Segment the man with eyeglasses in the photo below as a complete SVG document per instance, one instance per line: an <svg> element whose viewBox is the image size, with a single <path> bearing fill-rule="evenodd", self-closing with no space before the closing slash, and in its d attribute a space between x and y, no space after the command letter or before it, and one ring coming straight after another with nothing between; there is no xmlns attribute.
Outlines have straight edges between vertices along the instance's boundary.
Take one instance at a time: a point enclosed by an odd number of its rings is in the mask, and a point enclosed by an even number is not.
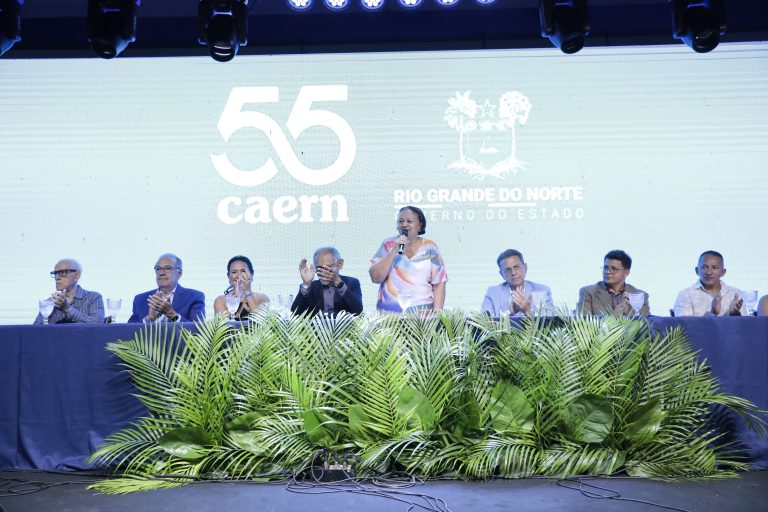
<svg viewBox="0 0 768 512"><path fill-rule="evenodd" d="M136 323L140 322L151 323L163 321L179 322L184 321L192 321L204 318L205 314L205 300L203 292L178 286L178 281L182 274L182 261L178 256L168 253L160 256L154 267L156 282L159 288L139 294L134 298L132 314L128 323Z"/></svg>
<svg viewBox="0 0 768 512"><path fill-rule="evenodd" d="M499 270L499 274L505 279L503 283L489 287L483 299L481 310L495 317L508 314L512 316L519 316L535 314L550 314L554 309L551 291L548 286L530 281L525 279L528 267L521 252L513 249L506 249L496 259Z"/></svg>
<svg viewBox="0 0 768 512"><path fill-rule="evenodd" d="M628 315L634 316L638 314L632 304L633 295L639 299L642 293L642 303L639 314L645 316L650 314L649 301L649 294L627 283L626 279L630 272L632 260L628 254L621 250L612 250L605 255L602 270L603 280L593 285L583 287L579 291L579 296L576 311L582 314L593 315L599 314Z"/></svg>
<svg viewBox="0 0 768 512"><path fill-rule="evenodd" d="M51 298L54 302L54 309L49 318L49 324L74 323L103 323L105 316L103 300L99 293L83 289L78 283L82 273L82 266L75 259L63 259L58 262L50 274L55 281L56 292L52 294ZM42 317L39 313L34 322L36 324L42 324Z"/></svg>
<svg viewBox="0 0 768 512"><path fill-rule="evenodd" d="M299 267L302 283L291 307L291 311L298 315L308 311L312 316L320 312L333 316L343 311L353 314L360 314L363 309L361 287L358 279L340 274L344 261L336 247L321 247L315 251L313 258L313 265L308 265L305 257L300 262ZM319 279L314 281L315 273Z"/></svg>

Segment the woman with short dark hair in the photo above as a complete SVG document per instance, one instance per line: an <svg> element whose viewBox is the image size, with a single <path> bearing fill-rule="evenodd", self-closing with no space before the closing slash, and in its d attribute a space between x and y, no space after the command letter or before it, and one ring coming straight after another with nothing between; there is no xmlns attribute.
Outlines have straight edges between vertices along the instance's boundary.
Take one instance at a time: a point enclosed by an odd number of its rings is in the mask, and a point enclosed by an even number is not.
<svg viewBox="0 0 768 512"><path fill-rule="evenodd" d="M397 222L398 236L385 239L374 256L369 271L372 281L380 284L377 306L378 312L393 313L409 312L424 313L443 309L445 301L445 288L447 277L442 257L436 244L432 241L421 237L426 231L426 219L421 209L414 206L405 206L399 210Z"/></svg>

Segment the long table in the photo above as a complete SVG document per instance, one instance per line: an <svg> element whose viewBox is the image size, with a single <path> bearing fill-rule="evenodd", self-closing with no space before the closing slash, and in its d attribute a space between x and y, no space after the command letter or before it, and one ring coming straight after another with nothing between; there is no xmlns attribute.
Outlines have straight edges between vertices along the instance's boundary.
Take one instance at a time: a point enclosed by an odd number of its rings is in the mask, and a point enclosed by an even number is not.
<svg viewBox="0 0 768 512"><path fill-rule="evenodd" d="M133 389L130 379L115 357L104 348L108 342L133 338L140 325L126 324L82 325L70 324L51 326L36 325L20 326L0 326L0 468L63 470L94 469L86 458L102 444L107 435L126 426L145 412L144 406L132 395ZM750 400L763 410L768 410L768 317L728 318L679 318L651 317L651 323L659 332L680 324L688 333L694 347L708 361L724 390ZM754 461L763 464L768 463L768 439L762 439L747 431L742 421L737 418L729 427L741 440ZM192 329L194 324L183 324Z"/></svg>

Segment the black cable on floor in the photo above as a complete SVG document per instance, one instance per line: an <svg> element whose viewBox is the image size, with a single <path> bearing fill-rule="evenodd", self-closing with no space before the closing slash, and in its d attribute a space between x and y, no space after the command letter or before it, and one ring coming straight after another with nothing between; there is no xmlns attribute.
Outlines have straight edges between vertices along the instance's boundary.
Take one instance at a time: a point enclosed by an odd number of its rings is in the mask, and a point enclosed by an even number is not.
<svg viewBox="0 0 768 512"><path fill-rule="evenodd" d="M582 477L574 477L557 480L556 485L569 489L579 491L583 496L594 499L606 499L639 503L679 512L690 512L689 510L637 499L624 497L617 491L586 482L594 478ZM578 484L574 486L569 484ZM603 491L604 493L598 492Z"/></svg>
<svg viewBox="0 0 768 512"><path fill-rule="evenodd" d="M322 464L318 464L318 457L323 454L324 450L320 450L311 457L311 461L300 474L308 474L309 478L305 480L299 480L295 473L285 488L290 492L302 494L318 494L345 493L381 497L406 504L408 512L418 509L428 512L451 512L445 500L427 494L407 492L401 489L408 489L424 483L424 481L408 474L402 473L379 474L369 478L358 477L343 470L339 470L346 478L331 482L322 481L325 471Z"/></svg>

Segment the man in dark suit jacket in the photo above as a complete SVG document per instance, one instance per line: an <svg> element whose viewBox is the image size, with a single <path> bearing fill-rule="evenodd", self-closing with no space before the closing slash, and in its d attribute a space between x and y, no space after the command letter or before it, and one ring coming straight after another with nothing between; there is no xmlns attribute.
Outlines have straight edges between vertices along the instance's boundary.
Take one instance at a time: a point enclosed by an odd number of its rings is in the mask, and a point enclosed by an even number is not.
<svg viewBox="0 0 768 512"><path fill-rule="evenodd" d="M157 290L150 290L134 297L132 313L128 323L167 321L177 322L198 320L205 317L205 299L203 293L196 290L184 288L177 284L182 274L182 261L178 256L171 254L163 254L157 261L154 268L156 280L158 286Z"/></svg>
<svg viewBox="0 0 768 512"><path fill-rule="evenodd" d="M321 247L315 251L313 258L313 265L308 266L306 258L302 259L299 266L302 284L290 310L296 314L300 314L309 311L312 316L320 312L334 316L342 310L352 314L360 314L363 309L361 288L359 280L352 277L339 275L344 262L338 250L333 247ZM316 272L318 279L313 281Z"/></svg>
<svg viewBox="0 0 768 512"><path fill-rule="evenodd" d="M632 261L628 254L621 250L612 250L605 255L603 269L603 280L593 285L585 286L579 290L579 297L576 310L580 314L591 315L608 313L616 315L650 315L649 294L625 282L630 272ZM639 299L642 293L642 300L639 312L635 310L630 299L630 295L637 295Z"/></svg>

